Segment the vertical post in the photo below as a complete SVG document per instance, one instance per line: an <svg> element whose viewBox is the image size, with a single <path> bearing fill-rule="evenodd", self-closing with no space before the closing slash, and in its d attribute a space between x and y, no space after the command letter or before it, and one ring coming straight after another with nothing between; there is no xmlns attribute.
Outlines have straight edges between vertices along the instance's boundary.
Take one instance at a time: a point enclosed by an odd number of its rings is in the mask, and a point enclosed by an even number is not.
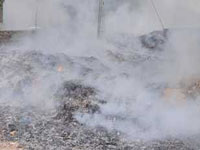
<svg viewBox="0 0 200 150"><path fill-rule="evenodd" d="M35 14L35 24L34 22L35 26L36 31L38 27L38 2L39 1L35 0L36 7Z"/></svg>
<svg viewBox="0 0 200 150"><path fill-rule="evenodd" d="M98 20L97 33L98 38L100 38L103 31L102 30L102 24L103 10L104 0L99 0L99 5L98 16Z"/></svg>
<svg viewBox="0 0 200 150"><path fill-rule="evenodd" d="M3 6L4 0L0 0L0 23L3 23Z"/></svg>

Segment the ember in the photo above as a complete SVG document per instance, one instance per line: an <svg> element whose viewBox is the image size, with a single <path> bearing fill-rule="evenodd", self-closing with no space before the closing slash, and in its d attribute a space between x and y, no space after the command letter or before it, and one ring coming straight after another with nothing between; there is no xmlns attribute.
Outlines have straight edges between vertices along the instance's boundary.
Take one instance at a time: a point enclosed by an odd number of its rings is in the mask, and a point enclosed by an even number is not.
<svg viewBox="0 0 200 150"><path fill-rule="evenodd" d="M64 71L64 67L61 65L60 64L57 68L58 73L59 72L63 72Z"/></svg>

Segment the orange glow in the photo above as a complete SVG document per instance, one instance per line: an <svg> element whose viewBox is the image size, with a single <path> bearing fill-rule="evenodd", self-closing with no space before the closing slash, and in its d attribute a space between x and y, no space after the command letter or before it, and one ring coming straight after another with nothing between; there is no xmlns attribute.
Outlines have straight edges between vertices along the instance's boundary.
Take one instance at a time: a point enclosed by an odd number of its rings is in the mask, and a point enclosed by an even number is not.
<svg viewBox="0 0 200 150"><path fill-rule="evenodd" d="M64 67L60 65L57 67L57 71L59 72L63 72L64 71Z"/></svg>

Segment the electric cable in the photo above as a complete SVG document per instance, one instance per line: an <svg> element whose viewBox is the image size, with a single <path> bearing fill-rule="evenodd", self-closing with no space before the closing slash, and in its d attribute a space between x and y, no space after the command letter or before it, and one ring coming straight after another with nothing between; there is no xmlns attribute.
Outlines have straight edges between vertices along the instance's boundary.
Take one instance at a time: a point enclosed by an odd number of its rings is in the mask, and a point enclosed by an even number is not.
<svg viewBox="0 0 200 150"><path fill-rule="evenodd" d="M163 30L165 29L165 26L163 21L156 6L154 0L150 0L151 3L157 17Z"/></svg>

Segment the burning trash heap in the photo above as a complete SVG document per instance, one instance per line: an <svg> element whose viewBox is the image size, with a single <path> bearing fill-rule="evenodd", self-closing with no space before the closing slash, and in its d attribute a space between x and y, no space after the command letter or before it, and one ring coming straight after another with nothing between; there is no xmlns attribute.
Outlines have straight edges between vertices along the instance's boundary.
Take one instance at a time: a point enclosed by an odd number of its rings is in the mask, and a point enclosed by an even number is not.
<svg viewBox="0 0 200 150"><path fill-rule="evenodd" d="M181 149L186 150L192 149L188 139L181 139L170 135L159 139L153 136L152 140L146 140L142 135L151 134L154 129L152 126L157 125L161 128L155 131L164 131L163 127L162 120L158 114L151 116L154 111L154 102L150 103L145 103L144 107L136 108L138 106L143 105L143 101L125 101L134 95L125 92L126 96L122 91L115 92L116 101L108 100L113 98L111 92L116 89L107 88L104 92L103 87L108 85L115 84L115 80L129 81L132 83L131 77L133 73L130 68L144 69L148 70L149 64L157 64L164 60L160 55L164 52L163 48L167 39L167 31L163 32L156 32L138 39L134 37L127 37L125 45L122 40L124 36L109 41L118 51L111 49L104 51L111 64L110 66L97 57L76 57L69 56L63 53L50 54L46 54L36 51L22 51L0 50L0 73L1 77L0 82L0 96L1 100L0 111L0 136L1 140L0 145L0 149L19 150L46 150L44 149L55 150L73 149L80 150L105 150L123 149L121 150L144 149L172 149L177 150ZM177 83L180 86L169 86L165 83L161 82L155 83L153 81L145 83L145 88L155 94L162 101L173 107L170 108L182 107L187 99L194 100L198 98L200 91L200 84L198 79L193 81ZM140 47L144 52L132 52L132 42L135 40L140 41ZM100 80L101 86L91 84ZM156 124L148 122L148 117ZM121 49L130 51L122 53ZM112 70L113 63L117 67ZM155 73L150 71L149 76ZM128 82L126 86L131 86ZM123 89L125 85L122 83ZM130 131L131 135L126 131ZM143 116L143 111L146 112Z"/></svg>

